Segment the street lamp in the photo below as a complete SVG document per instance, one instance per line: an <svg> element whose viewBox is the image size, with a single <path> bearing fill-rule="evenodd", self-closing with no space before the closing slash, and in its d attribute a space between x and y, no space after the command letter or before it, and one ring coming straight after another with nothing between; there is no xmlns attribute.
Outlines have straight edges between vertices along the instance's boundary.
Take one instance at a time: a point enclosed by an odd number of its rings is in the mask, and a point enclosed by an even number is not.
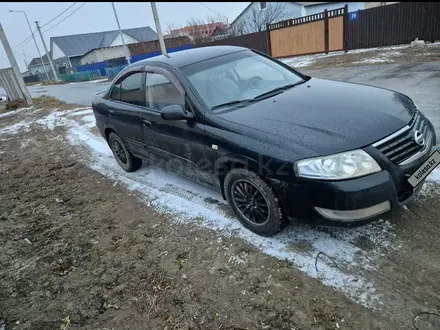
<svg viewBox="0 0 440 330"><path fill-rule="evenodd" d="M9 10L9 12L23 13L25 16L29 28L31 32L31 35L33 39L39 55L43 68L48 80L50 80L50 78L47 71L42 57L37 43L32 29L25 11L15 10ZM49 54L46 55L49 56Z"/></svg>

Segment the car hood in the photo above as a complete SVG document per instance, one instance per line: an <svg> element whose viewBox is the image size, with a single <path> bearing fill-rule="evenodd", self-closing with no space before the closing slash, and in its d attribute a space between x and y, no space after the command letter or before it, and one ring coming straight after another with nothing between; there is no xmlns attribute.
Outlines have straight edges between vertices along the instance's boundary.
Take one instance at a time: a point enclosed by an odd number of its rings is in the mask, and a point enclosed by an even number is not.
<svg viewBox="0 0 440 330"><path fill-rule="evenodd" d="M220 118L248 128L254 131L259 131L289 142L294 146L300 147L302 154L309 156L330 154L367 146L400 129L408 123L413 115L415 107L411 99L400 93L385 89L365 85L312 78L306 82L296 86L280 94L245 107L229 109L215 114Z"/></svg>

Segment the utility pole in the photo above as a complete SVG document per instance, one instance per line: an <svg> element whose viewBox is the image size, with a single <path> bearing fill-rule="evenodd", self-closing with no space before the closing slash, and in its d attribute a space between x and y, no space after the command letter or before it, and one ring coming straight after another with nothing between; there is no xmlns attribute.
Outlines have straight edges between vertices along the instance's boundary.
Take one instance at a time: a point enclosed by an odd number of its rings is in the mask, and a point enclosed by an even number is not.
<svg viewBox="0 0 440 330"><path fill-rule="evenodd" d="M10 11L8 12L19 12L24 14L29 28L31 32L31 36L32 36L34 42L37 49L38 54L40 58L43 68L44 71L48 80L50 80L50 78L47 71L42 57L37 43L32 29L30 23L28 19L25 11L8 10Z"/></svg>
<svg viewBox="0 0 440 330"><path fill-rule="evenodd" d="M163 55L168 56L164 40L161 28L159 19L155 2L150 2L154 19L159 40L160 48L161 46L161 51Z"/></svg>
<svg viewBox="0 0 440 330"><path fill-rule="evenodd" d="M128 64L131 64L131 55L129 50L125 43L124 37L122 32L121 29L117 14L115 7L114 2L111 2L116 20L119 32L119 33L121 36L122 43L127 55L126 54L126 59Z"/></svg>
<svg viewBox="0 0 440 330"><path fill-rule="evenodd" d="M50 65L56 81L60 81L58 74L55 69L52 61L51 54L48 52L47 47L42 34L38 21L35 22L38 31L40 35L42 42L43 45L48 58L49 62ZM43 66L44 68L44 65Z"/></svg>
<svg viewBox="0 0 440 330"><path fill-rule="evenodd" d="M30 94L26 86L13 53L2 26L0 22L0 38L7 56L11 65L13 72L16 77L20 90L21 88L21 93L24 97L26 102L28 105L32 105L32 99Z"/></svg>

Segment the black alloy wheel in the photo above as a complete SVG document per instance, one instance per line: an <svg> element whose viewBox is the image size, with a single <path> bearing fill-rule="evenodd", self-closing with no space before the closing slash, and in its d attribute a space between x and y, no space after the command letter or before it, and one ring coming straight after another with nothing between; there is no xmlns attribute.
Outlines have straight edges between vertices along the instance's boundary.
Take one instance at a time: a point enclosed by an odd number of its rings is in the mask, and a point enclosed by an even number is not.
<svg viewBox="0 0 440 330"><path fill-rule="evenodd" d="M243 168L237 168L229 171L225 177L224 182L224 191L229 205L232 209L237 217L244 226L255 233L264 236L273 236L287 226L288 222L284 215L281 203L274 189L267 180L251 170Z"/></svg>
<svg viewBox="0 0 440 330"><path fill-rule="evenodd" d="M270 218L270 210L268 206L268 203L262 192L253 184L249 181L244 179L239 179L234 182L232 186L232 195L233 201L235 205L244 217L246 217L248 221L255 223L257 225L264 225Z"/></svg>
<svg viewBox="0 0 440 330"><path fill-rule="evenodd" d="M115 139L112 143L112 148L114 152L116 157L124 164L128 163L127 162L127 156L123 148L119 142L119 141Z"/></svg>
<svg viewBox="0 0 440 330"><path fill-rule="evenodd" d="M125 145L120 137L115 133L113 132L109 134L108 143L110 147L117 162L121 168L128 172L132 172L138 170L142 165L142 160L134 156L128 149Z"/></svg>

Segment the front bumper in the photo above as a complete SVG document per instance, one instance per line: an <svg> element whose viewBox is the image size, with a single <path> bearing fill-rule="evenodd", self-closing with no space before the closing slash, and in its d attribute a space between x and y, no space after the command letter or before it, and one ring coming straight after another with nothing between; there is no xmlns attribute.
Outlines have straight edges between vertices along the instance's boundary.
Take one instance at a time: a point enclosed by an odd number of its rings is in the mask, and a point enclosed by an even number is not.
<svg viewBox="0 0 440 330"><path fill-rule="evenodd" d="M406 166L400 166L393 164L382 156L374 154L376 152L365 149L376 158L382 167L383 171L363 177L350 180L332 181L301 180L296 184L279 184L276 189L282 200L287 217L311 221L315 223L321 223L337 225L358 225L375 220L385 213L396 209L413 198L423 185L421 182L415 189L407 182L407 178L423 163L436 148L422 157L416 161Z"/></svg>

